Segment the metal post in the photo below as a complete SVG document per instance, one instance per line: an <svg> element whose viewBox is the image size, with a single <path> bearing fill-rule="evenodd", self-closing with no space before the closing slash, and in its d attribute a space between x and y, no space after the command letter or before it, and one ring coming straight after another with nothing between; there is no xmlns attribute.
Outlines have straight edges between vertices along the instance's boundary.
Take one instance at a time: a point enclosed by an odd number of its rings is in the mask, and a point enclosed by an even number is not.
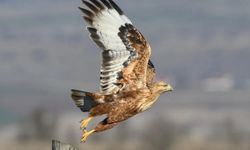
<svg viewBox="0 0 250 150"><path fill-rule="evenodd" d="M78 150L76 148L68 144L62 143L61 142L56 140L52 140L52 150Z"/></svg>

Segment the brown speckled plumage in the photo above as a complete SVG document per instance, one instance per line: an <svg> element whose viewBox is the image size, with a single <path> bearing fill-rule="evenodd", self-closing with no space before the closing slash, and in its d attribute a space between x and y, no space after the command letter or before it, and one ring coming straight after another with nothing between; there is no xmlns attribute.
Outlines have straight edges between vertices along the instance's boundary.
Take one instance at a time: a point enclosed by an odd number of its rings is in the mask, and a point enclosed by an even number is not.
<svg viewBox="0 0 250 150"><path fill-rule="evenodd" d="M80 9L85 15L84 17L86 21L90 26L88 28L91 38L103 51L102 53L103 61L101 69L100 86L100 92L87 92L76 90L72 90L72 98L77 106L84 112L89 112L89 117L81 122L81 127L83 130L83 136L81 141L85 142L88 136L91 134L103 131L112 128L120 122L125 120L137 114L146 110L151 107L162 93L172 90L172 87L164 82L154 82L155 70L154 66L151 60L149 59L151 54L151 49L149 44L140 32L133 26L131 21L126 17L121 9L111 0L91 0L89 1L83 0L83 3L90 9L80 8ZM88 132L86 130L87 125L92 118L98 116L107 114L107 118L101 122L92 130Z"/></svg>

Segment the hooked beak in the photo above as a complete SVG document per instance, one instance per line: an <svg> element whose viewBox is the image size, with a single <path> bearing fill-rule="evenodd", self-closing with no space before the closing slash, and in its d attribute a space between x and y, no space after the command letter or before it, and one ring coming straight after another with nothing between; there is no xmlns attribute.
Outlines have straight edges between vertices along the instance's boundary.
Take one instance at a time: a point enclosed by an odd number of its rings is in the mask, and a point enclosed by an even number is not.
<svg viewBox="0 0 250 150"><path fill-rule="evenodd" d="M170 92L174 90L173 89L171 85L169 84L167 84L166 87L166 92Z"/></svg>

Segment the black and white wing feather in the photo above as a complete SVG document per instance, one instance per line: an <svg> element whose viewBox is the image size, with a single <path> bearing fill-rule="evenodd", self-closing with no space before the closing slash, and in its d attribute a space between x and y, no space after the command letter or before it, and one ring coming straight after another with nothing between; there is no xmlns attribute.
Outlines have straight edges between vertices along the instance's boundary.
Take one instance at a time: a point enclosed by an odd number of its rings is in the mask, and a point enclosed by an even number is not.
<svg viewBox="0 0 250 150"><path fill-rule="evenodd" d="M137 57L136 50L122 39L119 35L123 35L119 32L127 31L122 28L126 28L126 26L132 26L131 21L126 17L121 9L111 0L91 0L87 1L83 0L83 3L89 8L87 9L79 7L80 10L85 14L84 18L89 25L87 28L90 33L91 38L102 50L102 60L100 80L100 90L102 94L111 94L115 92L121 88L117 81L121 78L121 70L132 61L131 60Z"/></svg>

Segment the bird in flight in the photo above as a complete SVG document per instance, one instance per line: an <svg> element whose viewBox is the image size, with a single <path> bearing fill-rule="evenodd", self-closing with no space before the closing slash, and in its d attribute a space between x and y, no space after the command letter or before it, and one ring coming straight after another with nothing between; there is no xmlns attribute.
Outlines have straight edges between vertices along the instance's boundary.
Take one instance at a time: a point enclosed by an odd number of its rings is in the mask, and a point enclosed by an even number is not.
<svg viewBox="0 0 250 150"><path fill-rule="evenodd" d="M154 82L155 72L154 65L150 59L151 51L151 47L144 37L135 27L130 20L113 0L81 0L85 6L84 8L80 7L79 8L84 14L84 19L88 24L87 28L90 34L90 38L102 49L102 62L100 72L100 92L87 92L73 89L71 96L76 105L84 112L89 112L88 118L81 121L81 128L83 131L81 142L85 142L89 135L109 129L110 129L120 122L148 109L155 103L159 96L165 92L172 91L171 85L162 81L158 82ZM88 124L95 116L106 115L108 116L93 129L89 131L86 130Z"/></svg>

